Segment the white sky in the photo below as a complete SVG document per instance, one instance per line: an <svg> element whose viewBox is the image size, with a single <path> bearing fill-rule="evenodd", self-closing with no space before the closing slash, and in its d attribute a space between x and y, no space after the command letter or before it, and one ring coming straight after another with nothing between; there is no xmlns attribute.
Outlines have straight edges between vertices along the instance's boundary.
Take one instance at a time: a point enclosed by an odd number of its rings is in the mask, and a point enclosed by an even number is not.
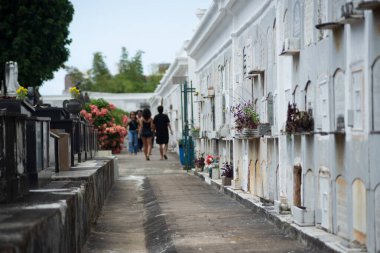
<svg viewBox="0 0 380 253"><path fill-rule="evenodd" d="M73 42L69 45L70 53L69 59L65 64L69 66L75 66L84 72L91 68L93 53L99 51L103 53L108 67L113 74L117 70L116 66L121 54L121 47L125 45L131 57L139 50L145 51L143 55L144 73L149 74L151 63L173 62L175 54L180 48L185 40L190 38L199 21L195 14L198 8L208 8L211 4L212 0L72 0L75 11L73 20L70 26L70 37ZM44 83L40 90L41 95L52 95L61 94L64 88L64 82L65 70L61 70L55 73L55 78Z"/></svg>

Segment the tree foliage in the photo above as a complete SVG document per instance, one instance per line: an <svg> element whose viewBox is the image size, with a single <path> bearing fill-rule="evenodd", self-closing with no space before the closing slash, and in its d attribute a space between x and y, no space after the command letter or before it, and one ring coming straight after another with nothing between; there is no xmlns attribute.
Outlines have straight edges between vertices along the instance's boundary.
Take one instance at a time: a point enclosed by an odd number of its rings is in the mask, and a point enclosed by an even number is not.
<svg viewBox="0 0 380 253"><path fill-rule="evenodd" d="M63 66L63 63L68 59L69 51L66 47L72 41L68 38L69 32L68 28L73 16L74 10L73 6L69 0L40 0L36 1L22 0L14 1L0 0L0 80L4 79L5 62L10 61L16 61L18 64L19 72L18 81L24 86L40 86L45 81L53 78L53 73Z"/></svg>
<svg viewBox="0 0 380 253"><path fill-rule="evenodd" d="M66 68L68 72L71 76L71 78L74 83L80 83L80 87L82 90L102 92L121 93L136 93L153 92L160 81L167 67L160 69L157 72L147 76L144 75L142 60L143 51L140 50L131 58L128 50L122 46L120 59L117 65L118 67L118 72L114 75L111 74L105 63L103 54L99 52L94 53L92 68L85 73L80 72L77 68L73 67Z"/></svg>

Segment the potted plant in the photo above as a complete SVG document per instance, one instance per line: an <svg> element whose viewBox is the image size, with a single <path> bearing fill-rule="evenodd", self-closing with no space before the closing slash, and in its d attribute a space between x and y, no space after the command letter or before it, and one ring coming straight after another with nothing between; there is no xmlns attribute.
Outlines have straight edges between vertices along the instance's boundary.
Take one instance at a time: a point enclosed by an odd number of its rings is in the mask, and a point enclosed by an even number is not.
<svg viewBox="0 0 380 253"><path fill-rule="evenodd" d="M235 122L235 129L245 137L253 136L258 134L258 132L257 128L259 124L259 116L255 110L254 106L249 100L248 102L231 107L231 110L230 110L233 115Z"/></svg>
<svg viewBox="0 0 380 253"><path fill-rule="evenodd" d="M232 163L224 162L221 169L222 173L221 172L222 184L224 186L229 186L231 185L231 181L233 177L233 168Z"/></svg>
<svg viewBox="0 0 380 253"><path fill-rule="evenodd" d="M296 104L295 103L291 104L289 101L288 106L286 128L285 130L287 134L292 134L297 133L308 132L313 131L314 127L314 121L312 117L308 112L304 111L299 111Z"/></svg>
<svg viewBox="0 0 380 253"><path fill-rule="evenodd" d="M72 116L77 117L77 116L82 109L82 105L79 100L80 94L80 92L78 88L74 86L69 89L72 99L64 101L64 108L72 114Z"/></svg>
<svg viewBox="0 0 380 253"><path fill-rule="evenodd" d="M190 131L192 137L195 138L199 138L200 136L200 128L198 127L192 127Z"/></svg>
<svg viewBox="0 0 380 253"><path fill-rule="evenodd" d="M196 167L197 171L202 171L204 166L205 166L205 161L204 157L201 156L201 157L196 158L194 161L195 169Z"/></svg>

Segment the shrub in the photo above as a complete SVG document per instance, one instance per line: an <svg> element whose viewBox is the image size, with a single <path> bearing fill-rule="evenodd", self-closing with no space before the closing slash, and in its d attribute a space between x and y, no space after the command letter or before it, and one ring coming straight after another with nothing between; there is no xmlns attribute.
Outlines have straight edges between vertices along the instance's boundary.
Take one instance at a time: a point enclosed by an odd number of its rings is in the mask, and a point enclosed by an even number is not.
<svg viewBox="0 0 380 253"><path fill-rule="evenodd" d="M98 144L100 149L107 150L112 150L113 153L120 153L123 147L124 139L127 133L126 126L128 119L125 112L124 114L122 110L116 108L113 104L109 103L102 99L93 100L85 106L85 110L82 110L81 113L87 120L93 124L98 131Z"/></svg>

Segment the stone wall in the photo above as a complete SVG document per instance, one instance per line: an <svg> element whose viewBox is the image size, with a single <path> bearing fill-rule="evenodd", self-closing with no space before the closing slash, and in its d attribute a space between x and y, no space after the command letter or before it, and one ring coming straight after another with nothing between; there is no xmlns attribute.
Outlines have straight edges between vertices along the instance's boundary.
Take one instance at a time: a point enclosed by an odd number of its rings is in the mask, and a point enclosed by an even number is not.
<svg viewBox="0 0 380 253"><path fill-rule="evenodd" d="M114 182L114 174L115 164L113 159L105 158L82 163L77 167L73 167L71 170L53 174L52 181L43 187L38 189L30 190L30 194L10 204L0 204L0 252L8 253L21 252L36 252L41 253L46 252L81 252L81 249L90 233L91 229L91 224L95 222L100 212L108 193Z"/></svg>

